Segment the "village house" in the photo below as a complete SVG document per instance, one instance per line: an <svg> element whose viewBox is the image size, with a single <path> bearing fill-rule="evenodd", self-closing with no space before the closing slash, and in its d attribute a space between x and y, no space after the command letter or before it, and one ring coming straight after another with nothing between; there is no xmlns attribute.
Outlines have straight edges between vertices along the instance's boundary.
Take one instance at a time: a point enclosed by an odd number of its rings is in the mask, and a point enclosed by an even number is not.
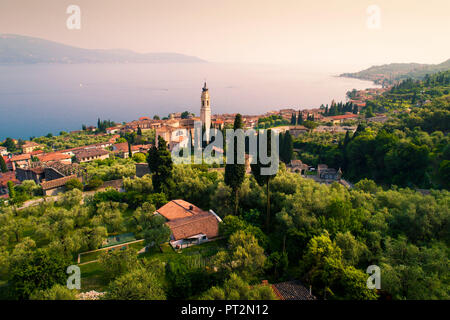
<svg viewBox="0 0 450 320"><path fill-rule="evenodd" d="M171 231L170 244L177 249L206 242L219 236L219 223L222 221L218 215L211 210L205 211L188 202L181 200L172 200L157 210L155 213L161 215L167 220L167 224Z"/></svg>
<svg viewBox="0 0 450 320"><path fill-rule="evenodd" d="M53 153L48 153L36 155L36 157L39 161L40 162L44 164L55 161L59 161L66 164L70 164L72 163L72 159L71 155L59 152L51 152Z"/></svg>
<svg viewBox="0 0 450 320"><path fill-rule="evenodd" d="M78 175L69 175L71 176L67 176L60 178L48 181L42 182L41 184L43 191L44 196L52 196L62 192L66 191L66 187L65 186L68 181L73 179L77 179L79 180L81 179L76 176Z"/></svg>
<svg viewBox="0 0 450 320"><path fill-rule="evenodd" d="M302 161L300 160L291 160L289 167L292 172L300 173L302 175L306 173L308 171L309 167L307 164L302 163Z"/></svg>
<svg viewBox="0 0 450 320"><path fill-rule="evenodd" d="M41 147L40 145L32 141L26 141L22 146L22 152L26 154L26 153L30 153L37 149Z"/></svg>
<svg viewBox="0 0 450 320"><path fill-rule="evenodd" d="M120 132L121 127L119 126L114 126L116 127L112 127L106 128L106 133L109 134L118 134L116 133Z"/></svg>
<svg viewBox="0 0 450 320"><path fill-rule="evenodd" d="M0 156L6 156L10 153L8 152L6 147L0 146Z"/></svg>
<svg viewBox="0 0 450 320"><path fill-rule="evenodd" d="M327 117L323 119L323 121L328 122L330 122L334 124L339 124L347 120L354 120L358 119L359 116L356 114L343 114L345 115L340 115Z"/></svg>
<svg viewBox="0 0 450 320"><path fill-rule="evenodd" d="M20 154L22 155L18 155L10 157L8 162L7 163L8 169L14 171L18 168L26 168L30 166L31 162L31 155L29 154Z"/></svg>
<svg viewBox="0 0 450 320"><path fill-rule="evenodd" d="M353 133L356 131L357 127L355 126L337 126L333 125L335 126L319 126L313 130L313 132L322 133L345 133L348 131Z"/></svg>
<svg viewBox="0 0 450 320"><path fill-rule="evenodd" d="M75 157L77 162L80 163L88 162L96 160L103 160L109 158L109 152L103 149L99 148L93 148L91 149L86 149L74 151Z"/></svg>
<svg viewBox="0 0 450 320"><path fill-rule="evenodd" d="M59 161L52 161L54 162L40 163L33 163L31 167L27 168L18 168L16 171L16 176L18 180L22 182L26 180L33 180L37 184L41 184L42 182L46 182L75 174L79 174L80 172L78 164L66 164Z"/></svg>
<svg viewBox="0 0 450 320"><path fill-rule="evenodd" d="M44 179L45 175L44 174L44 168L42 167L36 167L34 168L17 168L16 171L16 176L18 180L22 182L26 180L33 180L36 184L40 184Z"/></svg>
<svg viewBox="0 0 450 320"><path fill-rule="evenodd" d="M292 136L296 138L300 135L308 132L310 130L304 126L300 125L296 125L298 126L291 126L289 127L289 131Z"/></svg>
<svg viewBox="0 0 450 320"><path fill-rule="evenodd" d="M127 141L122 143L118 143L113 145L113 151L114 155L123 158L129 158L129 150ZM131 145L131 150L132 156L137 153L144 153L144 154L148 152L152 146L151 144L146 144L148 145Z"/></svg>
<svg viewBox="0 0 450 320"><path fill-rule="evenodd" d="M337 170L333 168L327 168L329 167L325 164L319 164L318 166L317 173L318 177L323 180L332 180L337 181L341 179L342 173L341 169Z"/></svg>

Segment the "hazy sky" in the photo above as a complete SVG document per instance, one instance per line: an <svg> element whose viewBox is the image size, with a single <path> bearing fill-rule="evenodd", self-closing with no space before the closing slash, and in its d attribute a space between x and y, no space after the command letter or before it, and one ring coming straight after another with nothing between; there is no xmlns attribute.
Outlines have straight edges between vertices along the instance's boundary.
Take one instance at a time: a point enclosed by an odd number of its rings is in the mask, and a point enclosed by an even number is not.
<svg viewBox="0 0 450 320"><path fill-rule="evenodd" d="M123 48L141 52L175 52L198 56L210 61L234 62L276 63L337 66L340 70L344 66L350 71L376 64L394 62L438 63L450 58L450 0L444 0L230 0L4 0L0 0L0 32L34 36L85 48ZM81 30L68 30L66 26L67 8L71 4L81 7ZM366 10L369 5L378 5L381 10L381 29L369 29L366 24L368 17Z"/></svg>

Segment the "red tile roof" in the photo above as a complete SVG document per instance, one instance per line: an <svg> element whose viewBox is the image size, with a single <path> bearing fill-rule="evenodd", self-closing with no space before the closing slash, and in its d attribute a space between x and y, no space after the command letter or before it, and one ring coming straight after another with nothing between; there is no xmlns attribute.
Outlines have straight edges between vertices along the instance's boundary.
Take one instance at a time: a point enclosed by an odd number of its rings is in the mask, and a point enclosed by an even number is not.
<svg viewBox="0 0 450 320"><path fill-rule="evenodd" d="M68 176L52 180L43 182L41 184L43 190L55 189L53 188L55 188L64 186L69 180L74 179L78 179L76 175L72 175Z"/></svg>
<svg viewBox="0 0 450 320"><path fill-rule="evenodd" d="M37 155L37 157L41 162L58 161L64 160L71 159L71 156L67 154L64 154L57 152L53 153L49 153L40 155Z"/></svg>
<svg viewBox="0 0 450 320"><path fill-rule="evenodd" d="M18 161L27 160L31 159L31 155L29 154L21 154L19 155L14 156L9 160L12 162Z"/></svg>
<svg viewBox="0 0 450 320"><path fill-rule="evenodd" d="M0 171L0 186L2 187L6 187L8 181L11 181L16 184L21 183L16 179L15 172L9 171L10 172L1 173Z"/></svg>
<svg viewBox="0 0 450 320"><path fill-rule="evenodd" d="M281 300L316 300L316 297L311 294L307 288L305 288L301 282L297 280L289 281L276 284L272 284L272 288L277 297Z"/></svg>
<svg viewBox="0 0 450 320"><path fill-rule="evenodd" d="M359 116L355 114L350 114L346 115L348 114L344 115L330 116L329 118L333 120L337 120L353 118L357 118Z"/></svg>
<svg viewBox="0 0 450 320"><path fill-rule="evenodd" d="M172 200L157 210L156 212L165 217L169 221L193 216L198 214L205 213L205 211L186 201L182 200Z"/></svg>
<svg viewBox="0 0 450 320"><path fill-rule="evenodd" d="M192 216L189 216L171 221L167 222L167 224L171 230L174 240L185 239L197 235L201 234L205 234L209 239L217 237L219 234L219 222L214 214L207 212L203 212Z"/></svg>

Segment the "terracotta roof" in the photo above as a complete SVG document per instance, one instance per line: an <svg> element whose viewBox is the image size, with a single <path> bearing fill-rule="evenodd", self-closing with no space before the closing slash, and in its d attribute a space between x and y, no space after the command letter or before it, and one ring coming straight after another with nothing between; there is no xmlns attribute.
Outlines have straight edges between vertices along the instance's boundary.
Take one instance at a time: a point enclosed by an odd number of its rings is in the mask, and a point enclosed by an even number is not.
<svg viewBox="0 0 450 320"><path fill-rule="evenodd" d="M31 159L31 155L29 154L21 154L19 155L14 156L9 160L12 162L18 161L27 160Z"/></svg>
<svg viewBox="0 0 450 320"><path fill-rule="evenodd" d="M74 179L78 179L76 175L72 175L68 176L52 180L43 182L41 184L43 190L55 189L53 188L55 188L64 186L69 180Z"/></svg>
<svg viewBox="0 0 450 320"><path fill-rule="evenodd" d="M78 159L82 158L80 159L91 157L95 157L102 156L108 154L109 154L109 152L103 149L97 148L93 148L91 149L87 149L76 151L74 151L74 153Z"/></svg>
<svg viewBox="0 0 450 320"><path fill-rule="evenodd" d="M316 297L311 294L307 288L305 288L301 282L297 280L289 281L271 285L274 292L280 300L316 300Z"/></svg>
<svg viewBox="0 0 450 320"><path fill-rule="evenodd" d="M357 118L359 116L355 114L346 114L344 115L330 116L329 118L333 120L337 120L353 118Z"/></svg>
<svg viewBox="0 0 450 320"><path fill-rule="evenodd" d="M219 236L219 222L215 216L215 215L209 212L204 212L195 215L182 218L167 222L167 224L171 230L173 235L174 240L184 239L200 234L205 234L209 239Z"/></svg>
<svg viewBox="0 0 450 320"><path fill-rule="evenodd" d="M205 211L186 201L182 200L172 200L157 210L156 212L165 217L169 221L182 218L190 217L198 214L205 213Z"/></svg>
<svg viewBox="0 0 450 320"><path fill-rule="evenodd" d="M117 143L113 145L114 149L114 152L126 152L130 151L128 149L128 143L126 142L122 142L124 143Z"/></svg>
<svg viewBox="0 0 450 320"><path fill-rule="evenodd" d="M40 155L36 155L40 162L46 163L44 162L54 161L58 161L62 160L71 159L71 156L67 154L64 154L57 152L53 153L49 153Z"/></svg>
<svg viewBox="0 0 450 320"><path fill-rule="evenodd" d="M43 154L45 152L42 150L35 150L30 153L33 157L34 156L39 154Z"/></svg>
<svg viewBox="0 0 450 320"><path fill-rule="evenodd" d="M41 146L35 142L31 141L28 141L26 142L22 145L22 148L37 147Z"/></svg>
<svg viewBox="0 0 450 320"><path fill-rule="evenodd" d="M10 172L1 173L0 171L0 186L5 187L7 186L7 182L10 181L11 181L16 184L17 184L20 182L16 179L15 172L9 171Z"/></svg>

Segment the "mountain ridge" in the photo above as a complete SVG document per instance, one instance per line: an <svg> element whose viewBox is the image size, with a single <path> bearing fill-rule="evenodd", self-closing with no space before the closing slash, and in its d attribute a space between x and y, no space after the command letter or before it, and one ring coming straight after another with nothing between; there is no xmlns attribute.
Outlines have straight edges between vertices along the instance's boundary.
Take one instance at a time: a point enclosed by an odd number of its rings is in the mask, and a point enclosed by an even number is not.
<svg viewBox="0 0 450 320"><path fill-rule="evenodd" d="M442 71L450 70L450 59L448 59L442 63L436 64L404 63L393 63L381 65L376 65L358 72L341 74L340 77L347 77L373 81L377 84L383 84L388 85L409 78L420 80L424 78L426 74L430 74Z"/></svg>
<svg viewBox="0 0 450 320"><path fill-rule="evenodd" d="M33 37L11 34L0 34L0 64L25 64L48 63L62 64L85 63L205 63L206 61L197 57L171 52L137 53L131 50L123 49L86 49L60 43L44 39Z"/></svg>

